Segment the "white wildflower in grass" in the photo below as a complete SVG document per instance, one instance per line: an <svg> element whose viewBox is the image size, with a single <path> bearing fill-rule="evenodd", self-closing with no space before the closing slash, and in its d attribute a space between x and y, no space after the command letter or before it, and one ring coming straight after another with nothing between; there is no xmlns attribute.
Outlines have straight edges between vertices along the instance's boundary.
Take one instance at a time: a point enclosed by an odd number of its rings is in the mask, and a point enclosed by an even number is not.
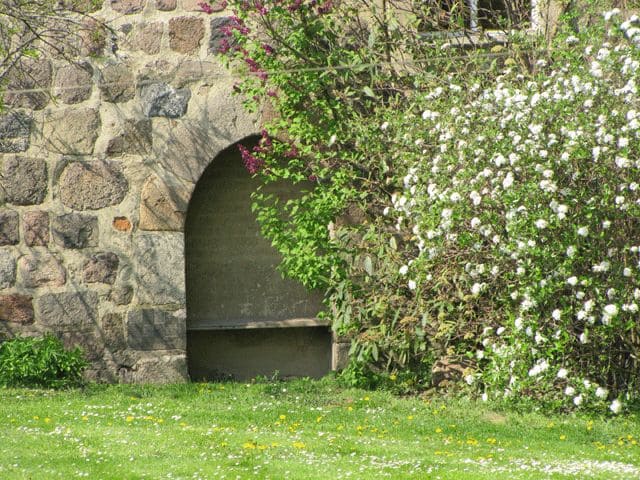
<svg viewBox="0 0 640 480"><path fill-rule="evenodd" d="M557 309L555 309L552 313L552 318L557 321L559 321L561 318L562 314L561 310Z"/></svg>
<svg viewBox="0 0 640 480"><path fill-rule="evenodd" d="M515 328L517 331L522 330L523 326L523 321L521 317L519 317L515 319L514 324Z"/></svg>
<svg viewBox="0 0 640 480"><path fill-rule="evenodd" d="M563 379L567 377L568 373L568 370L564 368L562 368L558 371L557 376L557 378Z"/></svg>
<svg viewBox="0 0 640 480"><path fill-rule="evenodd" d="M399 270L399 272L401 275L405 275L407 274L409 269L408 265L402 265Z"/></svg>
<svg viewBox="0 0 640 480"><path fill-rule="evenodd" d="M588 236L589 232L589 231L588 227L584 226L582 226L578 228L577 233L580 236L584 237Z"/></svg>
<svg viewBox="0 0 640 480"><path fill-rule="evenodd" d="M415 290L417 287L416 281L414 280L409 280L408 282L408 286L409 290Z"/></svg>
<svg viewBox="0 0 640 480"><path fill-rule="evenodd" d="M574 388L571 386L567 386L564 391L564 394L568 396L572 396L576 393L575 388Z"/></svg>
<svg viewBox="0 0 640 480"><path fill-rule="evenodd" d="M573 402L575 406L580 406L583 402L584 401L583 396L581 393L580 395L578 395L573 398Z"/></svg>
<svg viewBox="0 0 640 480"><path fill-rule="evenodd" d="M578 279L576 276L572 276L567 279L567 284L568 284L572 286L576 286L578 283Z"/></svg>

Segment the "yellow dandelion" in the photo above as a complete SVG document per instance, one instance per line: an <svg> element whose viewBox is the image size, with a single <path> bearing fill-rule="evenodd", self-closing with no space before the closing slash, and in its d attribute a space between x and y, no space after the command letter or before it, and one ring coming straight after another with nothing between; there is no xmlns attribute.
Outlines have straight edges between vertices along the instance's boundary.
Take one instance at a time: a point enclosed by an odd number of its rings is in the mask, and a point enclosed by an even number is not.
<svg viewBox="0 0 640 480"><path fill-rule="evenodd" d="M82 416L82 421L86 421L84 422L88 421L88 417L86 416Z"/></svg>
<svg viewBox="0 0 640 480"><path fill-rule="evenodd" d="M297 441L292 443L293 447L297 449L305 449L306 447L306 445L302 442Z"/></svg>
<svg viewBox="0 0 640 480"><path fill-rule="evenodd" d="M442 428L438 427L435 430L436 433L441 433L443 432Z"/></svg>
<svg viewBox="0 0 640 480"><path fill-rule="evenodd" d="M279 414L279 418L280 420L284 420L286 419L286 415L282 414L280 416Z"/></svg>
<svg viewBox="0 0 640 480"><path fill-rule="evenodd" d="M47 417L45 419L44 417L44 422L47 423L47 424L51 422L51 419Z"/></svg>
<svg viewBox="0 0 640 480"><path fill-rule="evenodd" d="M135 419L134 418L133 416L127 416L125 420L127 421L125 422L131 422Z"/></svg>
<svg viewBox="0 0 640 480"><path fill-rule="evenodd" d="M562 441L566 440L567 436L563 434L561 435L560 435L559 439Z"/></svg>
<svg viewBox="0 0 640 480"><path fill-rule="evenodd" d="M252 442L246 442L241 446L245 449L254 449L256 448L256 444Z"/></svg>
<svg viewBox="0 0 640 480"><path fill-rule="evenodd" d="M396 381L397 377L395 374L391 374L389 377L390 380L392 381Z"/></svg>

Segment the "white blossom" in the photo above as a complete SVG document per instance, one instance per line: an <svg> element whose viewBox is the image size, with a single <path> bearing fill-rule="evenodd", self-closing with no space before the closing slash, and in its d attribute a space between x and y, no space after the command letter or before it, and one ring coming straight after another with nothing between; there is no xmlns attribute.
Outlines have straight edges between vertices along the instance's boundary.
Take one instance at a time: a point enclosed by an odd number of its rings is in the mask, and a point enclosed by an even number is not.
<svg viewBox="0 0 640 480"><path fill-rule="evenodd" d="M609 407L609 409L615 414L619 414L622 409L622 404L618 399L614 399L616 400L613 400Z"/></svg>
<svg viewBox="0 0 640 480"><path fill-rule="evenodd" d="M595 396L598 398L603 399L607 397L609 392L608 391L606 388L601 387L597 387L596 391L595 392Z"/></svg>

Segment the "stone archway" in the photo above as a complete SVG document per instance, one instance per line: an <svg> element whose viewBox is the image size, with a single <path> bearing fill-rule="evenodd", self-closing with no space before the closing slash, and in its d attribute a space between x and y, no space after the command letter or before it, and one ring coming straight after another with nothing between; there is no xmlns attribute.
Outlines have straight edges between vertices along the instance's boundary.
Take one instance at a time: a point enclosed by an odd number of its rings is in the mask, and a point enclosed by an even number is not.
<svg viewBox="0 0 640 480"><path fill-rule="evenodd" d="M277 253L261 235L251 207L250 195L259 183L244 170L238 150L235 145L219 153L199 179L190 201L185 226L186 295L187 309L187 354L191 379L213 379L229 377L246 378L262 375L272 376L276 371L282 376L322 376L331 369L331 335L328 325L314 318L321 307L320 293L310 293L294 281L283 279L275 267L279 261ZM273 192L285 197L294 194L289 185L273 186ZM250 146L253 140L247 139L243 143Z"/></svg>

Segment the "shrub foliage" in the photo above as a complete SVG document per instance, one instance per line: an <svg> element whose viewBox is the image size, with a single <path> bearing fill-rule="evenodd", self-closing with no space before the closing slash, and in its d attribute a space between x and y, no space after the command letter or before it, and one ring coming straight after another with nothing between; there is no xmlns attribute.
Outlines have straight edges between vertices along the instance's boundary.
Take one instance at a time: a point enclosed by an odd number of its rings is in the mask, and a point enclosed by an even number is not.
<svg viewBox="0 0 640 480"><path fill-rule="evenodd" d="M290 1L239 1L223 49L230 64L244 77L237 90L245 96L249 108L269 106L277 113L256 149L242 151L247 169L265 181L314 182L302 197L284 202L256 191L255 206L264 233L283 254L282 272L312 288L326 288L327 312L338 332L352 336L351 365L345 375L356 383L387 381L408 389L428 386L432 364L442 358L458 358L465 368L464 380L480 395L515 400L529 396L556 408L608 408L617 414L640 386L638 304L640 300L639 245L639 160L640 116L636 85L639 64L640 22L635 16L627 20L616 8L600 16L568 8L554 40L512 32L504 46L457 49L451 37L423 36L420 29L430 12L407 9L404 3Z"/></svg>

